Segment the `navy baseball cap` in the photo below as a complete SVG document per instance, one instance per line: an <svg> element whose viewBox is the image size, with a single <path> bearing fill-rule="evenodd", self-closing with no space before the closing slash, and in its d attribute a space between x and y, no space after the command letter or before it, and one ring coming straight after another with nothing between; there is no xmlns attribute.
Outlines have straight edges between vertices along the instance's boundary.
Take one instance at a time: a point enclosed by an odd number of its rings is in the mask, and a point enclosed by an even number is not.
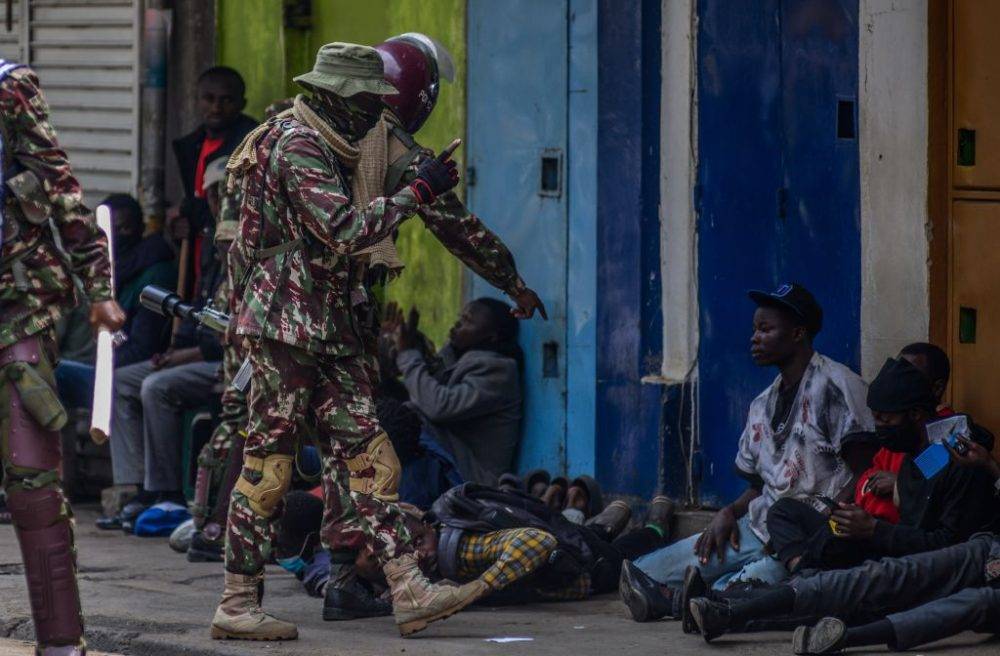
<svg viewBox="0 0 1000 656"><path fill-rule="evenodd" d="M767 292L759 290L752 290L748 292L748 297L760 307L778 307L789 311L799 319L811 336L818 334L822 328L823 314L822 309L811 292L797 283L782 283L774 292Z"/></svg>

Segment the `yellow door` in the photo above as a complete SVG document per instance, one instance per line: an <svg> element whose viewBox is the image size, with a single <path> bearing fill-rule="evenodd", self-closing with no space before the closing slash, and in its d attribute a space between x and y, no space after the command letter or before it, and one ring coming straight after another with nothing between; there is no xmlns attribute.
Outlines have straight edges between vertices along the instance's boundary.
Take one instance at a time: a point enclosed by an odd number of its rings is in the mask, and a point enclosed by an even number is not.
<svg viewBox="0 0 1000 656"><path fill-rule="evenodd" d="M975 420L1000 437L1000 202L955 201L952 212L953 276L951 319L951 349L953 369L952 397L955 410L970 413Z"/></svg>

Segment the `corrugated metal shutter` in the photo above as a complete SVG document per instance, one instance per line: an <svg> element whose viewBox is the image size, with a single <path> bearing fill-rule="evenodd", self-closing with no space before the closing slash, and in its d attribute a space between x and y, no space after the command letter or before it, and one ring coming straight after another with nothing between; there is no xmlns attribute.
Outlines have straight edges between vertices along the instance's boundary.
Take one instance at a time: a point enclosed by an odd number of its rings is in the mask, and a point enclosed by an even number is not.
<svg viewBox="0 0 1000 656"><path fill-rule="evenodd" d="M62 145L67 150L74 170L84 189L86 200L92 206L107 194L118 192L135 193L138 185L139 115L138 42L139 0L19 0L27 3L28 21L27 39L30 46L26 60L37 72L52 112L52 119Z"/></svg>
<svg viewBox="0 0 1000 656"><path fill-rule="evenodd" d="M23 61L22 56L22 28L20 0L13 1L13 20L11 32L6 30L6 8L3 3L0 3L0 58L15 61Z"/></svg>

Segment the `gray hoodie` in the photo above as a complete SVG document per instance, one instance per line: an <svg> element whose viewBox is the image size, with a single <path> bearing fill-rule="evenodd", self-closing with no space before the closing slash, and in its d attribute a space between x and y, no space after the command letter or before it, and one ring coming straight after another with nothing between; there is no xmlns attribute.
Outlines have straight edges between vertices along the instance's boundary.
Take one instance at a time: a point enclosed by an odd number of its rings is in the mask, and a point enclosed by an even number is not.
<svg viewBox="0 0 1000 656"><path fill-rule="evenodd" d="M432 372L420 351L413 349L398 353L397 362L410 398L410 403L423 417L426 425L441 445L453 455L460 474L466 481L495 486L500 475L511 470L519 441L522 397L516 360L491 351L477 350L468 351L456 360L450 346L445 346L438 355L443 368Z"/></svg>

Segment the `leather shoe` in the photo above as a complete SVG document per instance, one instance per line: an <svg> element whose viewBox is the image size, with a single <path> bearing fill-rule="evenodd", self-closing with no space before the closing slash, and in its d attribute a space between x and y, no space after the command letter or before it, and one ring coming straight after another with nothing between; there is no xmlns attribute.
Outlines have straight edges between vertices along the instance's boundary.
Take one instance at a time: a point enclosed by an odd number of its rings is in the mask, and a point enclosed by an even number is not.
<svg viewBox="0 0 1000 656"><path fill-rule="evenodd" d="M719 602L714 602L702 596L691 600L688 605L694 622L705 641L710 642L714 639L726 633L730 627L730 615L728 606Z"/></svg>
<svg viewBox="0 0 1000 656"><path fill-rule="evenodd" d="M134 523L140 515L153 505L142 501L132 500L125 505L119 515L120 525L123 532L130 534L134 532Z"/></svg>
<svg viewBox="0 0 1000 656"><path fill-rule="evenodd" d="M368 584L359 578L352 563L332 563L330 569L330 578L325 590L323 613L323 620L334 621L386 616L392 614L392 604L378 598Z"/></svg>
<svg viewBox="0 0 1000 656"><path fill-rule="evenodd" d="M693 618L690 608L690 603L693 599L707 596L708 588L702 576L698 567L692 565L686 569L681 590L682 629L684 633L691 634L698 633L698 627Z"/></svg>
<svg viewBox="0 0 1000 656"><path fill-rule="evenodd" d="M625 561L622 566L619 584L619 590L622 600L628 609L632 619L638 622L645 622L659 619L669 614L672 609L672 598L662 592L660 584L653 580L630 561Z"/></svg>

